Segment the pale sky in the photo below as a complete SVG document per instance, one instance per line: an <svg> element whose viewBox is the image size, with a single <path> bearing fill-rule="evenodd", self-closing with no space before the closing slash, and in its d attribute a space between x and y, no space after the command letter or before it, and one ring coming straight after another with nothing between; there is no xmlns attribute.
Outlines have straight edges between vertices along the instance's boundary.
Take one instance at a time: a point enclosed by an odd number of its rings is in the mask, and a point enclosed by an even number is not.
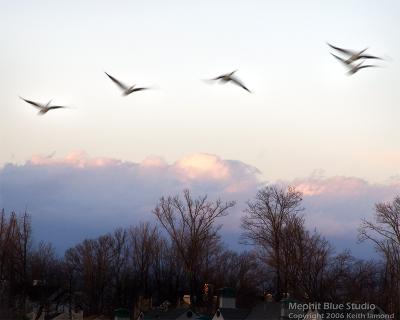
<svg viewBox="0 0 400 320"><path fill-rule="evenodd" d="M1 103L0 132L0 163L23 163L35 154L63 156L73 151L82 150L95 157L107 157L139 162L153 154L173 162L188 154L202 152L242 161L258 168L266 180L291 179L308 175L315 170L322 170L328 175L349 175L378 183L400 173L399 117L400 1L231 1L71 1L2 1L0 5L0 99ZM385 57L387 61L377 62L385 68L366 69L348 78L345 68L330 55L326 42L346 48L361 49L369 46L369 53ZM255 93L251 94L233 85L210 85L201 81L237 69L239 78ZM104 70L126 83L155 86L155 90L140 92L124 98L116 86L103 74ZM42 117L36 116L36 110L19 99L18 95L31 100L73 106L72 110L56 110Z"/></svg>
<svg viewBox="0 0 400 320"><path fill-rule="evenodd" d="M308 226L334 239L339 248L349 246L358 251L356 235L361 219L372 215L374 203L391 199L400 191L400 91L398 76L400 72L400 2L396 0L274 1L210 1L153 1L73 1L0 1L0 208L21 212L27 208L32 215L37 238L54 242L58 248L65 248L86 237L109 231L114 227L135 223L139 219L151 219L151 211L160 196L177 193L187 186L195 191L238 201L232 217L224 222L224 233L237 238L240 232L240 219L246 200L252 198L261 183L281 181L296 185L304 194ZM359 50L369 47L368 53L384 57L385 61L373 61L383 67L364 69L349 78L343 66L331 56L326 41L341 47ZM238 76L252 91L252 95L233 84L211 85L202 81L237 69ZM105 71L126 83L155 88L125 97L105 75ZM52 111L42 117L18 96L35 101L66 105L74 108Z"/></svg>

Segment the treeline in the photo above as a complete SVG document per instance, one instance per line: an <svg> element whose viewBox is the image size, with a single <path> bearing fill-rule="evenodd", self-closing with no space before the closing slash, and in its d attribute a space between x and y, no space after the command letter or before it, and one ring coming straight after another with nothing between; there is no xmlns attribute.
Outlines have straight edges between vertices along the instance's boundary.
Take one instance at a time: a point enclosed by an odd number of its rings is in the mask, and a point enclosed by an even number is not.
<svg viewBox="0 0 400 320"><path fill-rule="evenodd" d="M143 223L127 228L120 228L94 239L87 239L66 251L64 257L57 257L51 244L32 245L31 222L28 214L8 214L3 210L0 216L0 310L29 311L29 302L33 302L44 312L53 303L69 306L71 312L78 307L83 309L86 314L111 314L115 308L124 307L137 311L149 298L154 305L159 305L166 300L177 305L184 294L190 294L192 307L210 311L210 299L205 294L203 285L208 284L208 295L216 294L216 288L231 287L235 289L238 307L249 307L267 293L271 293L276 301L288 294L304 302L367 302L379 305L387 312L399 314L400 296L400 197L390 203L377 204L374 221L361 221L359 239L373 242L382 258L378 261L367 261L354 258L350 252L335 253L331 244L317 231L306 230L302 206L302 194L292 187L269 186L262 189L248 203L242 219L242 242L248 244L249 251L238 253L227 248L220 238L218 219L228 214L235 202L209 201L206 196L196 198L186 189L181 196L163 197L159 200L153 212L158 224Z"/></svg>

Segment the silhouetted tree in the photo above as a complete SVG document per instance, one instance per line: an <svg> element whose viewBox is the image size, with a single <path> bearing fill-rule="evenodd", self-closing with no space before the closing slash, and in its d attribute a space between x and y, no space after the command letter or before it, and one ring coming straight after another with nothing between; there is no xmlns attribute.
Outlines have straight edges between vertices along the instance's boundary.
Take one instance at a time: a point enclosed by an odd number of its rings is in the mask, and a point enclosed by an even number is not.
<svg viewBox="0 0 400 320"><path fill-rule="evenodd" d="M274 270L276 275L276 287L278 300L282 293L283 267L284 263L283 242L285 229L292 219L296 219L298 214L304 209L301 206L302 194L293 187L267 186L257 192L255 199L252 201L248 201L244 216L242 220L242 226L243 230L242 239L247 243L253 244L259 247L263 252L264 262ZM285 286L283 289L287 292L287 281L283 280Z"/></svg>
<svg viewBox="0 0 400 320"><path fill-rule="evenodd" d="M194 298L199 289L197 276L200 266L207 257L207 253L214 247L218 245L220 238L218 231L221 227L215 225L217 219L228 214L228 210L234 206L235 202L229 202L223 203L220 199L213 202L207 200L207 196L205 196L194 199L188 190L184 190L183 195L183 200L178 196L166 198L162 197L153 212L164 229L165 229L183 261L189 277L191 301L192 306L194 306Z"/></svg>
<svg viewBox="0 0 400 320"><path fill-rule="evenodd" d="M395 312L400 316L400 196L398 196L391 202L387 202L377 203L375 206L375 212L374 221L363 219L362 223L359 229L359 237L361 241L369 240L373 242L377 250L382 256L385 262L385 277L387 289L390 294L390 300L388 304L391 312Z"/></svg>

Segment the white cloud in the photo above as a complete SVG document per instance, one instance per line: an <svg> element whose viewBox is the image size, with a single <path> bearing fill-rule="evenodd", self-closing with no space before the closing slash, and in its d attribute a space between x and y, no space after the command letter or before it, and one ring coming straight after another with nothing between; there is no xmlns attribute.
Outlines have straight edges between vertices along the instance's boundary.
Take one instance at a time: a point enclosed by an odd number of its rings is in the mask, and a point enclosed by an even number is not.
<svg viewBox="0 0 400 320"><path fill-rule="evenodd" d="M225 162L219 158L215 156L207 154L192 154L181 159L174 164L174 168L178 173L184 180L189 179L209 178L217 180L225 180L229 178L231 174L229 165Z"/></svg>

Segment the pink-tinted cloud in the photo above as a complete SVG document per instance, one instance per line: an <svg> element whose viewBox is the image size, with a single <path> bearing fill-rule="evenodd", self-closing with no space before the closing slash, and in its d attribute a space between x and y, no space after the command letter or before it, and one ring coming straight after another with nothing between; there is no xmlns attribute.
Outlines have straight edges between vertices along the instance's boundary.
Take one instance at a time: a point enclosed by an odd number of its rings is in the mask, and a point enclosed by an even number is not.
<svg viewBox="0 0 400 320"><path fill-rule="evenodd" d="M84 151L75 151L70 153L64 158L55 158L47 156L38 155L34 155L27 163L36 166L69 166L77 168L98 167L113 166L122 164L122 161L110 158L101 157L93 158L89 157Z"/></svg>
<svg viewBox="0 0 400 320"><path fill-rule="evenodd" d="M322 232L327 235L331 235L344 236L350 233L355 233L357 228L360 224L361 219L371 217L373 213L375 203L385 201L390 201L395 195L400 194L400 188L399 179L394 178L386 183L371 183L361 178L338 176L330 177L316 176L315 175L301 179L296 179L290 183L294 185L303 192L308 224L313 227L317 227Z"/></svg>
<svg viewBox="0 0 400 320"><path fill-rule="evenodd" d="M189 179L201 179L203 178L219 180L225 180L229 179L231 175L230 168L227 162L214 155L206 154L192 154L181 159L177 161L174 165L174 167L179 176L181 176L184 180Z"/></svg>
<svg viewBox="0 0 400 320"><path fill-rule="evenodd" d="M321 178L311 177L307 179L297 179L292 182L297 188L300 191L306 196L315 196L323 194L327 195L344 197L353 197L363 193L365 189L370 187L367 181L358 178L350 177L335 176L333 177L325 178Z"/></svg>
<svg viewBox="0 0 400 320"><path fill-rule="evenodd" d="M185 156L170 164L161 157L151 156L138 163L103 157L91 157L83 152L73 152L64 157L34 156L23 165L10 164L0 169L0 206L10 210L24 211L26 207L32 213L38 239L51 240L63 248L82 238L111 230L115 227L133 224L140 220L153 220L152 210L161 196L178 194L185 188L191 189L194 195L208 195L210 199L235 200L237 204L230 214L221 221L224 225L223 232L233 234L237 237L240 233L240 222L247 200L252 199L262 184L259 171L252 166L239 161L223 159L215 155L207 154L193 154ZM361 178L340 176L326 177L314 174L308 177L295 179L283 183L294 185L303 193L306 222L310 229L317 228L323 235L337 239L345 239L350 246L355 246L357 229L362 218L373 216L374 203L391 200L400 190L400 177L393 177L386 183L379 184L371 183Z"/></svg>
<svg viewBox="0 0 400 320"><path fill-rule="evenodd" d="M140 164L141 167L146 168L164 168L168 166L167 162L162 158L157 156L156 156L152 155L154 156L149 156L144 159Z"/></svg>
<svg viewBox="0 0 400 320"><path fill-rule="evenodd" d="M153 220L152 210L161 196L175 195L181 193L183 189L190 188L195 196L207 194L210 199L220 198L226 201L235 200L240 204L253 196L260 185L259 173L257 169L240 161L226 160L214 155L206 154L194 154L186 156L173 163L168 163L160 157L151 156L138 163L102 157L91 157L83 152L73 152L64 157L34 156L23 165L8 164L0 170L0 206L10 210L22 211L27 207L32 214L38 237L53 241L58 245L66 246L81 238L112 230L115 227L133 224L140 220L144 221ZM231 213L229 217L222 221L225 230L238 230L240 222L241 208L239 204Z"/></svg>

